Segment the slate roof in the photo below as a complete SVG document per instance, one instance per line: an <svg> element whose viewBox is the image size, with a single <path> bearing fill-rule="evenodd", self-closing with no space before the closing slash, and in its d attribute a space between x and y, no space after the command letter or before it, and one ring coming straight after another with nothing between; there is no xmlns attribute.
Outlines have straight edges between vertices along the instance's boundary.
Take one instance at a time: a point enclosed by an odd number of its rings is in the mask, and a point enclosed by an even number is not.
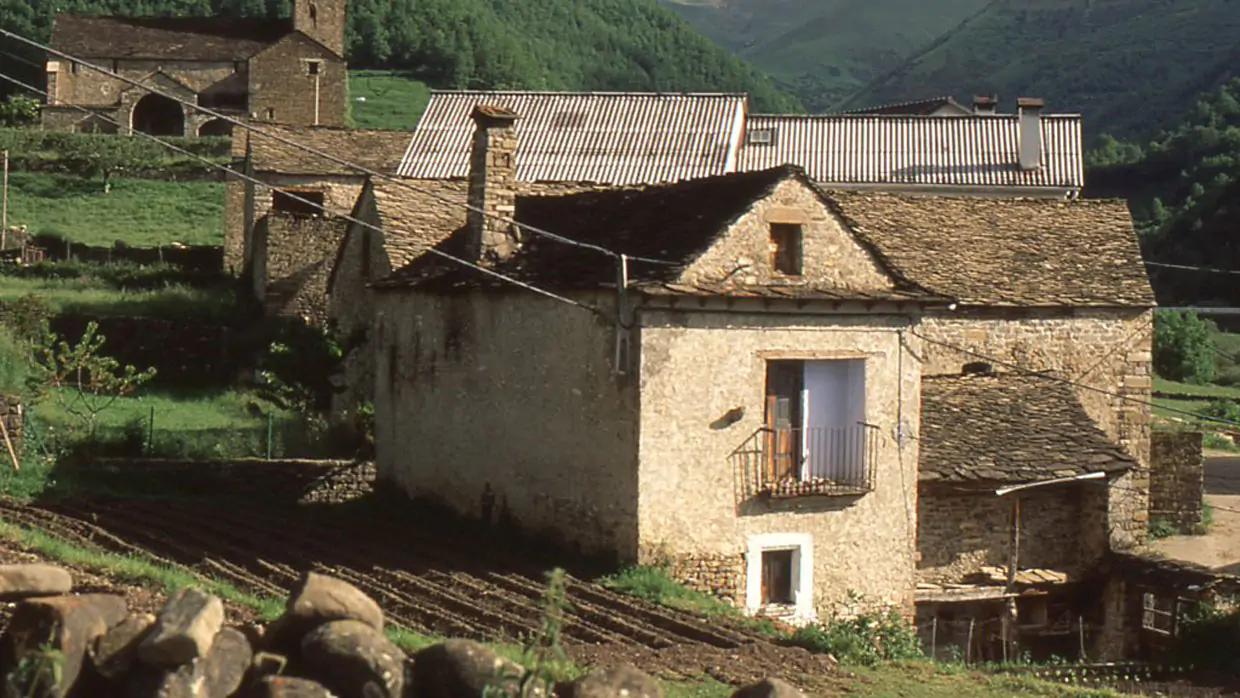
<svg viewBox="0 0 1240 698"><path fill-rule="evenodd" d="M480 103L504 107L517 113L516 177L518 181L571 181L622 185L660 183L721 174L735 170L736 153L743 130L747 98L744 94L475 91L432 91L430 101L414 130L399 171L402 176L416 178L460 178L468 175L469 157L475 125L469 114Z"/></svg>
<svg viewBox="0 0 1240 698"><path fill-rule="evenodd" d="M741 215L787 177L804 175L794 168L776 168L765 171L691 180L669 185L599 191L559 196L518 196L515 217L518 222L629 255L667 261L670 265L628 260L630 288L655 295L702 295L738 297L851 300L926 300L928 295L911 286L891 291L867 292L812 285L766 286L690 286L674 283L682 270L702 253ZM589 289L616 284L617 261L604 253L551 240L544 236L526 232L520 252L493 270L541 287L561 289ZM377 285L384 286L415 285L423 289L449 290L456 287L508 286L502 281L437 256L425 255ZM439 249L455 256L466 255L464 227L445 240Z"/></svg>
<svg viewBox="0 0 1240 698"><path fill-rule="evenodd" d="M922 377L919 481L979 484L1028 482L1100 472L1117 472L1136 466L1134 460L1109 439L1086 413L1070 385L1049 377L1009 374Z"/></svg>
<svg viewBox="0 0 1240 698"><path fill-rule="evenodd" d="M237 61L247 59L289 33L291 26L290 21L258 18L198 18L126 17L65 13L56 14L53 24L51 46L60 51L85 58L134 58Z"/></svg>
<svg viewBox="0 0 1240 698"><path fill-rule="evenodd" d="M827 196L851 228L879 248L891 267L927 291L955 298L963 304L999 306L1122 306L1153 307L1155 303L1127 206L1123 200L1076 200L927 196L827 191Z"/></svg>
<svg viewBox="0 0 1240 698"><path fill-rule="evenodd" d="M739 154L738 170L758 170L790 162L805 168L811 178L826 185L888 186L1010 188L1079 190L1084 183L1081 119L1078 115L1042 114L1040 123L1041 159L1039 168L1026 171L1019 166L1019 114L918 116L882 114L844 114L840 115L751 115L746 122L749 135ZM769 143L750 142L754 131L769 131Z"/></svg>
<svg viewBox="0 0 1240 698"><path fill-rule="evenodd" d="M406 131L370 130L320 126L295 126L265 123L257 126L261 130L332 155L384 174L394 174L399 158L399 147L409 139ZM364 173L301 149L295 148L272 137L247 131L252 150L255 171L288 174L324 175L352 175L366 177Z"/></svg>

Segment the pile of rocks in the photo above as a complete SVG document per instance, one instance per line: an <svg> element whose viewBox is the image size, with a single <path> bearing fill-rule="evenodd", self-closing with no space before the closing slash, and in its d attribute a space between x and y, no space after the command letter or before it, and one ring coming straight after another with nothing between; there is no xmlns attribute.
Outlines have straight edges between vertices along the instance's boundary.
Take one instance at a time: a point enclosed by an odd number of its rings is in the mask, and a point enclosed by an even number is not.
<svg viewBox="0 0 1240 698"><path fill-rule="evenodd" d="M662 690L656 680L628 665L604 668L566 684L547 683L482 645L468 640L448 640L408 656L385 636L383 611L372 599L345 581L315 573L305 573L289 598L283 615L265 627L227 625L222 600L197 588L184 588L172 594L157 615L130 613L124 597L108 594L72 594L73 582L69 571L48 564L0 566L0 600L18 603L0 640L0 669L5 697L230 698L466 698L531 696L569 698L662 698ZM734 698L800 698L800 692L775 678L736 691Z"/></svg>

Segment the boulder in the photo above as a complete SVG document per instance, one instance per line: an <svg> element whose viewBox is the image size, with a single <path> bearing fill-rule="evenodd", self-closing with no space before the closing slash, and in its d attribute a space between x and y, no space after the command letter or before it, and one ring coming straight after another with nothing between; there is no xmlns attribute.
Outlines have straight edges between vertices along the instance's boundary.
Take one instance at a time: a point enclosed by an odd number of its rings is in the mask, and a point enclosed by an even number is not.
<svg viewBox="0 0 1240 698"><path fill-rule="evenodd" d="M18 564L16 565L0 565L0 600L11 601L34 597L51 596L67 594L72 590L73 583L71 574L63 568L57 566L44 564Z"/></svg>
<svg viewBox="0 0 1240 698"><path fill-rule="evenodd" d="M122 597L108 594L83 594L85 595L45 597L21 602L14 611L0 646L0 669L5 677L28 654L48 645L60 653L60 679L57 685L51 685L50 673L46 675L42 688L32 694L43 696L63 696L74 688L82 676L87 650L93 641L127 616L126 602ZM19 695L32 695L31 691L22 690Z"/></svg>
<svg viewBox="0 0 1240 698"><path fill-rule="evenodd" d="M663 690L657 680L630 665L621 665L594 671L569 684L560 694L564 698L663 698Z"/></svg>
<svg viewBox="0 0 1240 698"><path fill-rule="evenodd" d="M362 622L379 631L383 630L384 619L382 611L378 604L355 586L337 578L313 572L306 572L292 591L287 602L285 615L306 621L309 629L323 623L339 620L353 620Z"/></svg>
<svg viewBox="0 0 1240 698"><path fill-rule="evenodd" d="M165 604L158 615L153 628L139 646L138 653L140 659L153 666L172 667L188 663L207 654L215 637L223 624L224 612L222 601L217 597L195 588L183 588L174 593Z"/></svg>
<svg viewBox="0 0 1240 698"><path fill-rule="evenodd" d="M234 694L241 685L249 669L252 655L252 650L244 634L233 628L223 628L215 637L207 654L203 657L175 668L164 668L148 665L139 667L130 674L125 693L126 698L226 698Z"/></svg>
<svg viewBox="0 0 1240 698"><path fill-rule="evenodd" d="M404 689L405 655L380 632L367 623L356 620L337 620L318 626L303 639L302 656L305 663L307 674L343 698L401 698Z"/></svg>
<svg viewBox="0 0 1240 698"><path fill-rule="evenodd" d="M525 673L523 668L510 660L503 658L479 643L467 640L452 639L426 648L416 653L413 659L412 684L413 694L421 698L454 698L465 695L479 696L490 687L492 696L499 688L499 695L514 696L518 694L519 684Z"/></svg>
<svg viewBox="0 0 1240 698"><path fill-rule="evenodd" d="M732 698L804 698L803 694L794 686L778 678L770 677L748 686L743 687L732 694Z"/></svg>
<svg viewBox="0 0 1240 698"><path fill-rule="evenodd" d="M320 683L307 679L284 676L266 676L259 680L240 695L246 698L338 698Z"/></svg>
<svg viewBox="0 0 1240 698"><path fill-rule="evenodd" d="M112 680L118 680L128 673L137 655L137 647L145 637L155 622L155 617L150 614L132 614L93 641L88 650L88 654L95 669L105 678Z"/></svg>

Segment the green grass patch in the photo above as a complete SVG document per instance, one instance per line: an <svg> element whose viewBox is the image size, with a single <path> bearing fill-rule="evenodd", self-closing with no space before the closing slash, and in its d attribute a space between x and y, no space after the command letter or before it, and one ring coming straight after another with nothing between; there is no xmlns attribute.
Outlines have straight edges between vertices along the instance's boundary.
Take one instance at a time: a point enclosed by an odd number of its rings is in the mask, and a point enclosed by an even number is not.
<svg viewBox="0 0 1240 698"><path fill-rule="evenodd" d="M430 89L426 84L398 71L372 70L354 70L349 72L349 92L353 125L358 128L401 130L411 130L429 103Z"/></svg>
<svg viewBox="0 0 1240 698"><path fill-rule="evenodd" d="M136 420L148 420L154 411L156 431L167 430L182 432L200 430L211 431L222 429L251 429L265 426L267 421L266 412L284 413L243 392L230 390L218 391L189 391L179 392L148 390L136 395L118 398L112 406L100 413L99 426L121 428ZM62 428L71 421L71 417L60 405L72 397L69 391L61 390L57 396L46 399L31 410L31 414L43 425Z"/></svg>
<svg viewBox="0 0 1240 698"><path fill-rule="evenodd" d="M10 177L9 225L26 224L30 233L55 235L73 242L99 246L111 246L118 240L135 247L153 247L178 242L188 245L221 245L223 240L224 184L212 181L173 181L115 178L110 193L103 193L101 179L85 179L73 176L15 172Z"/></svg>
<svg viewBox="0 0 1240 698"><path fill-rule="evenodd" d="M1030 677L1007 674L991 674L970 670L962 666L918 660L886 663L873 667L845 667L852 677L841 686L843 695L862 695L871 698L905 698L913 695L919 698L989 698L993 696L1037 696L1051 698L1117 698L1122 695L1108 689L1091 689L1053 683Z"/></svg>
<svg viewBox="0 0 1240 698"><path fill-rule="evenodd" d="M102 316L204 317L222 321L235 316L236 298L232 289L226 286L198 287L173 283L160 288L146 289L122 289L108 286L93 278L24 278L0 275L0 302L13 300L31 294L38 294L54 312Z"/></svg>
<svg viewBox="0 0 1240 698"><path fill-rule="evenodd" d="M599 583L613 590L624 593L675 609L697 613L710 618L743 625L772 636L777 634L773 625L767 620L750 618L731 605L711 595L691 589L674 580L662 569L649 566L635 565L599 579Z"/></svg>
<svg viewBox="0 0 1240 698"><path fill-rule="evenodd" d="M1153 390L1159 392L1206 397L1223 397L1240 399L1240 386L1227 386L1212 384L1192 384L1173 381L1158 377L1153 377Z"/></svg>
<svg viewBox="0 0 1240 698"><path fill-rule="evenodd" d="M18 526L0 519L0 538L23 546L49 558L68 564L83 567L113 578L161 587L169 593L185 587L198 587L216 595L223 599L255 610L262 619L272 620L283 611L284 601L261 597L240 590L230 583L202 576L185 569L165 566L148 557L137 555L121 555L100 549L88 548L70 543L42 531Z"/></svg>

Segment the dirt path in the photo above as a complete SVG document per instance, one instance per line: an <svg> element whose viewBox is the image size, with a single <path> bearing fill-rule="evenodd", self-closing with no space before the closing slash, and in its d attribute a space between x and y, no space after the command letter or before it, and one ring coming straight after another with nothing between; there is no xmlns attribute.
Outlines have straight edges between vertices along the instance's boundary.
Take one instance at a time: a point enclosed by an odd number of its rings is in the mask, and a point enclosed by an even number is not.
<svg viewBox="0 0 1240 698"><path fill-rule="evenodd" d="M1151 543L1151 550L1171 558L1199 564L1217 570L1235 573L1240 571L1240 459L1233 454L1225 456L1210 454L1205 463L1205 501L1213 508L1213 521L1207 534L1202 536L1173 536Z"/></svg>

